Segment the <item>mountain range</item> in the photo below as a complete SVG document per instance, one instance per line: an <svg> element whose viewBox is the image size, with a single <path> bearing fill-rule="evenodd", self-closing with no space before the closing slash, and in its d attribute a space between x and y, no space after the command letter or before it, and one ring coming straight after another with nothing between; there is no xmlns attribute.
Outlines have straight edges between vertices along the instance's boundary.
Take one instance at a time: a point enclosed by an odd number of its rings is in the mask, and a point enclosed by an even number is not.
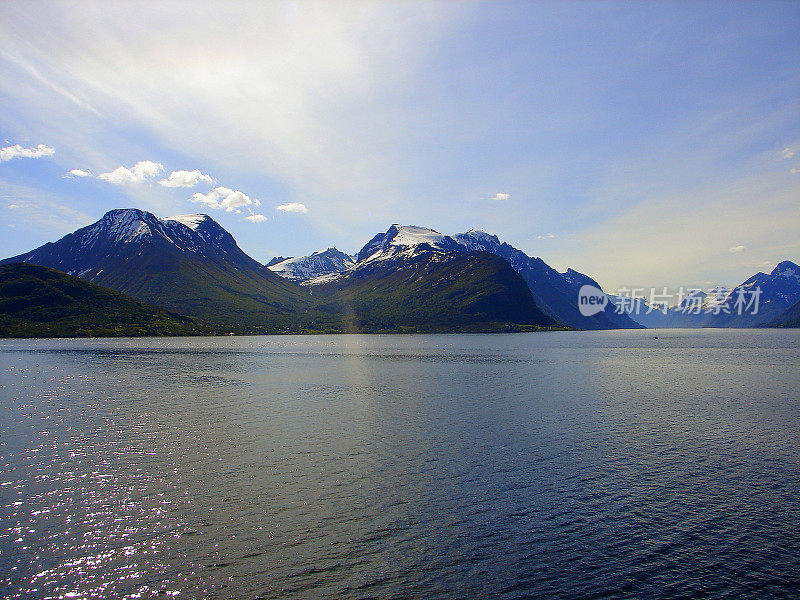
<svg viewBox="0 0 800 600"><path fill-rule="evenodd" d="M800 300L800 266L789 260L779 263L769 274L760 272L730 290L720 286L709 291L691 290L676 307L651 307L644 298L627 299L619 296L611 296L612 300L618 305L634 320L649 328L737 327L741 328L783 325L795 318L792 310Z"/></svg>
<svg viewBox="0 0 800 600"><path fill-rule="evenodd" d="M231 235L208 215L181 215L162 219L139 209L110 210L97 222L23 254L0 261L4 263L25 263L52 268L175 313L195 318L197 326L240 333L312 332L447 331L519 331L557 327L585 329L639 328L663 317L664 326L682 326L683 313L645 319L630 309L631 302L613 297L602 312L586 317L578 308L578 292L584 284L601 288L591 277L570 269L562 273L484 231L476 230L449 236L424 227L393 225L372 238L353 256L332 248L303 257L277 257L263 265L242 251ZM761 285L764 316L758 323L739 319L720 320L721 326L752 326L776 318L800 299L797 265L785 260L768 276L761 272L738 287L745 290ZM710 326L698 319L687 326ZM716 301L734 302L732 296ZM616 310L619 302L626 311Z"/></svg>
<svg viewBox="0 0 800 600"><path fill-rule="evenodd" d="M578 291L585 283L600 288L599 284L589 277L570 269L561 274L546 264L541 258L534 258L500 240L495 236L479 230L448 236L427 228L394 224L386 232L377 234L353 258L333 248L309 256L289 259L272 259L270 268L281 274L290 269L286 276L307 285L318 285L332 281L353 269L357 270L372 262L397 257L411 258L420 248L432 249L444 253L488 252L505 260L525 280L537 305L543 313L558 323L581 329L642 328L625 314L617 314L613 303L608 305L602 313L588 317L582 316L578 306ZM340 258L337 262L321 261L317 258L326 255Z"/></svg>
<svg viewBox="0 0 800 600"><path fill-rule="evenodd" d="M208 215L182 215L163 219L139 209L111 210L95 223L24 254L6 259L0 263L26 263L49 267L180 314L239 333L375 331L515 331L557 326L554 321L539 311L525 283L508 264L482 252L426 252L423 247L414 261L395 260L390 269L359 270L346 287L339 284L323 287L302 286L254 260L240 249L231 235ZM326 257L313 257L309 262L321 268L336 262L330 251ZM303 267L295 261L292 268L277 269L288 276L302 277Z"/></svg>

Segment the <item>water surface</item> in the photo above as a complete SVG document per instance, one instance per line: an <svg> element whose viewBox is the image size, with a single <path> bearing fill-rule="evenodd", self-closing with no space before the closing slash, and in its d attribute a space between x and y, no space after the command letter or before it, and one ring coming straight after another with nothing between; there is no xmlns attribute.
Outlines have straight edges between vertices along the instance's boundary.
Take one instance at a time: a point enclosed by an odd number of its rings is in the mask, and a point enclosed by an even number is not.
<svg viewBox="0 0 800 600"><path fill-rule="evenodd" d="M0 341L0 596L14 598L518 598L794 598L800 580L800 332L788 330L667 330L661 331L566 332L504 335L272 336L267 337Z"/></svg>

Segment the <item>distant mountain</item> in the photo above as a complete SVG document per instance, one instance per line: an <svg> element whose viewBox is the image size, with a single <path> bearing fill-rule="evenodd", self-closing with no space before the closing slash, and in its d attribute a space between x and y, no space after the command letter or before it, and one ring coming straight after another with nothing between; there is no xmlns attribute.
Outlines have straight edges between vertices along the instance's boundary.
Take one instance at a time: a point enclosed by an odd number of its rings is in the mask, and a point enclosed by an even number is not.
<svg viewBox="0 0 800 600"><path fill-rule="evenodd" d="M0 262L24 262L54 268L175 312L227 325L233 330L270 332L302 329L314 316L310 314L311 298L306 290L274 273L244 253L229 233L207 215L184 215L161 219L148 212L135 209L110 210L97 222L29 252Z"/></svg>
<svg viewBox="0 0 800 600"><path fill-rule="evenodd" d="M797 303L782 313L774 320L767 325L777 327L788 327L795 328L800 327L800 300Z"/></svg>
<svg viewBox="0 0 800 600"><path fill-rule="evenodd" d="M787 260L778 264L769 275L759 272L732 290L726 299L719 315L713 316L706 326L723 327L752 327L772 323L796 303L800 300L800 266L791 261ZM758 294L758 311L748 310L744 302L754 302L755 294Z"/></svg>
<svg viewBox="0 0 800 600"><path fill-rule="evenodd" d="M701 290L690 290L677 306L671 307L656 304L651 307L646 298L614 295L610 296L614 303L632 319L648 328L695 328L704 327L709 320L709 316L723 301L728 292L719 286L720 293L712 294L707 293Z"/></svg>
<svg viewBox="0 0 800 600"><path fill-rule="evenodd" d="M60 337L170 335L190 335L207 332L208 328L199 325L190 319L138 301L117 292L93 284L76 277L49 268L22 263L0 265L0 337Z"/></svg>
<svg viewBox="0 0 800 600"><path fill-rule="evenodd" d="M384 233L378 234L362 248L353 267L335 276L313 280L311 290L317 301L317 308L344 319L351 330L478 331L512 331L554 326L555 322L539 310L525 282L506 261L487 252L469 252L452 238L426 228L393 225Z"/></svg>
<svg viewBox="0 0 800 600"><path fill-rule="evenodd" d="M329 248L322 252L316 252L308 256L283 258L277 256L266 265L273 272L285 278L299 282L303 282L317 277L341 273L351 268L355 265L354 257L341 252L335 248Z"/></svg>
<svg viewBox="0 0 800 600"><path fill-rule="evenodd" d="M636 321L651 328L736 327L747 328L782 323L783 314L787 313L785 320L791 320L790 308L800 300L800 266L789 260L779 263L770 274L757 273L730 291L718 286L716 293L707 293L701 290L693 290L676 306L665 311L653 310L644 299L634 301L616 296L612 297Z"/></svg>
<svg viewBox="0 0 800 600"><path fill-rule="evenodd" d="M625 315L615 313L616 307L611 303L607 305L604 311L590 317L582 316L578 306L578 294L581 287L588 284L601 289L599 284L589 277L571 269L564 273L560 273L548 265L540 258L531 257L510 245L499 240L497 236L478 230L472 230L453 236L455 241L471 251L479 250L489 252L508 261L514 270L521 275L529 287L537 304L545 313L558 322L577 328L584 329L639 328L642 326Z"/></svg>

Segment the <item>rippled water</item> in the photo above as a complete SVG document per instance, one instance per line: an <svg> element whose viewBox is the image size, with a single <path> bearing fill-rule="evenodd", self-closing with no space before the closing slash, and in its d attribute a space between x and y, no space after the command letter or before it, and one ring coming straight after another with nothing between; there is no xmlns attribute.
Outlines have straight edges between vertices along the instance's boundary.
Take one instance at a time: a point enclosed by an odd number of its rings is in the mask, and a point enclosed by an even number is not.
<svg viewBox="0 0 800 600"><path fill-rule="evenodd" d="M0 341L0 597L19 598L606 598L796 598L800 577L800 331L669 331L658 332L567 332L510 335L358 336Z"/></svg>

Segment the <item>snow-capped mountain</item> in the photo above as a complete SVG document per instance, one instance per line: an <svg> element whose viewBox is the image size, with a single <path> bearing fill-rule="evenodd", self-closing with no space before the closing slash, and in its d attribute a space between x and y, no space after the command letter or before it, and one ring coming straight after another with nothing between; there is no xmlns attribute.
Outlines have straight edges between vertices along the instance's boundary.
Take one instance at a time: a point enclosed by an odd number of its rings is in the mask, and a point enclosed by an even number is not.
<svg viewBox="0 0 800 600"><path fill-rule="evenodd" d="M225 259L254 266L255 262L240 250L232 236L209 216L204 214L180 215L162 219L148 212L135 209L118 209L107 212L99 221L66 236L57 242L46 244L28 253L8 259L2 262L27 262L49 267L90 280L100 274L100 265L117 255L129 258L128 254L140 254L145 247L161 247L216 260Z"/></svg>
<svg viewBox="0 0 800 600"><path fill-rule="evenodd" d="M412 327L421 331L509 331L524 327L551 327L557 324L539 309L526 283L505 260L486 252L471 252L452 238L427 228L394 224L385 232L377 234L362 248L353 267L340 273L320 276L305 283L311 287L315 297L323 299L322 310L339 313L359 322L355 329L362 328L365 322L373 329L376 323L388 324L394 327Z"/></svg>
<svg viewBox="0 0 800 600"><path fill-rule="evenodd" d="M581 314L578 307L578 292L583 285L592 285L600 289L600 285L593 279L569 268L565 273L560 273L548 265L540 258L530 256L508 244L500 241L498 237L481 230L474 229L452 237L469 251L486 251L501 257L508 261L517 273L521 275L528 285L538 306L547 314L558 322L584 329L637 328L641 326L626 315L615 313L615 306L609 304L604 311L587 318Z"/></svg>
<svg viewBox="0 0 800 600"><path fill-rule="evenodd" d="M787 260L778 264L768 275L760 272L734 288L726 298L719 314L714 316L707 326L724 327L751 327L772 323L787 310L800 300L800 266L791 261ZM757 311L754 310L757 302Z"/></svg>
<svg viewBox="0 0 800 600"><path fill-rule="evenodd" d="M484 253L467 253L458 244L417 228L391 228L364 261L340 274L332 284L305 288L262 265L241 251L229 233L206 215L183 215L162 219L139 209L112 210L97 222L29 252L3 261L31 263L77 274L82 278L181 314L199 318L232 331L259 333L311 331L509 331L554 326L553 321L538 309L524 281L503 259ZM353 258L327 253L341 267ZM449 245L455 251L442 250Z"/></svg>
<svg viewBox="0 0 800 600"><path fill-rule="evenodd" d="M341 280L354 272L360 273L375 263L388 263L394 265L423 255L427 261L445 261L464 251L463 247L451 237L442 234L432 229L416 226L408 226L393 224L388 230L377 234L353 257L353 264L346 269L325 273L302 281L303 285L313 286L325 284Z"/></svg>
<svg viewBox="0 0 800 600"><path fill-rule="evenodd" d="M148 212L136 209L116 209L108 212L97 222L26 253L0 262L25 262L53 268L129 295L137 299L186 315L212 319L217 322L240 323L246 321L275 324L286 322L287 315L306 302L304 290L276 275L242 251L228 232L207 215L182 215L162 219Z"/></svg>
<svg viewBox="0 0 800 600"><path fill-rule="evenodd" d="M507 244L502 243L497 237L481 230L474 230L452 236L448 236L430 228L393 224L389 229L374 236L357 254L355 264L347 270L329 273L305 280L304 284L315 286L332 283L363 272L375 263L389 263L395 266L422 257L429 263L450 261L460 254L474 252L487 252L506 260L510 265L526 282L536 303L544 313L557 322L580 328L597 329L626 327L636 328L641 326L623 314L614 314L613 305L606 312L585 318L578 309L578 291L582 285L589 284L601 287L592 279L571 269L562 275L538 258L533 258Z"/></svg>
<svg viewBox="0 0 800 600"><path fill-rule="evenodd" d="M302 282L323 276L342 273L355 266L355 258L332 247L322 252L316 252L308 256L283 258L279 257L270 261L266 266L272 271L281 276L294 281Z"/></svg>
<svg viewBox="0 0 800 600"><path fill-rule="evenodd" d="M356 259L359 264L379 260L388 260L405 257L409 258L419 253L432 250L438 252L459 252L463 251L457 241L432 229L416 226L403 226L394 223L386 232L375 235L358 253Z"/></svg>
<svg viewBox="0 0 800 600"><path fill-rule="evenodd" d="M387 231L376 235L353 257L332 248L307 257L274 259L267 268L240 250L233 237L209 216L198 214L162 218L138 209L110 210L97 222L33 250L0 263L24 262L57 269L172 311L252 332L291 331L505 331L560 323L586 329L646 326L653 327L749 327L773 323L800 300L800 267L792 261L780 262L770 274L758 273L724 295L693 291L680 305L663 312L649 308L645 299L635 300L612 296L606 310L588 318L579 314L577 293L584 284L600 287L592 278L571 269L559 274L540 258L532 257L479 229L451 236L424 227L392 225ZM750 312L736 310L749 301ZM619 304L627 314L615 314ZM758 311L751 306L757 297Z"/></svg>

